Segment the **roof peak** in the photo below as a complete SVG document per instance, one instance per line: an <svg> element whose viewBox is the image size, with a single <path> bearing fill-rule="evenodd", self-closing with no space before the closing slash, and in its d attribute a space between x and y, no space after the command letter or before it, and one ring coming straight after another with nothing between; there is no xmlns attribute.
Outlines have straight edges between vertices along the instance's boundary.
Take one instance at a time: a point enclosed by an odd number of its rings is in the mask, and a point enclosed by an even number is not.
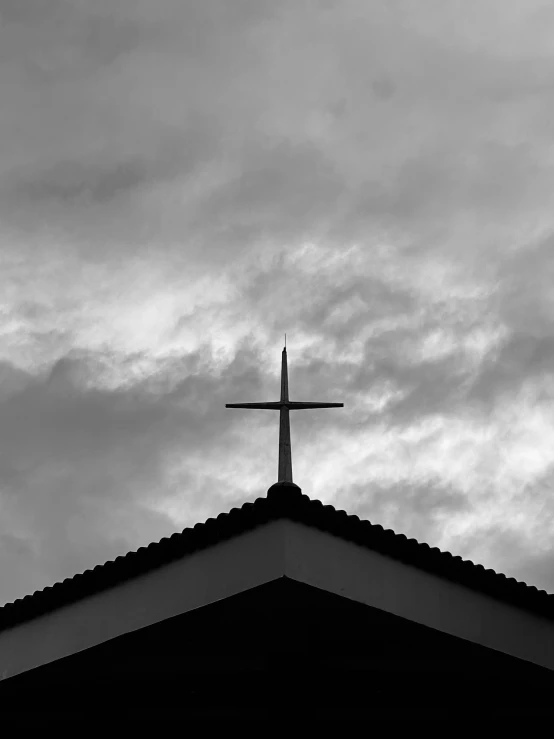
<svg viewBox="0 0 554 739"><path fill-rule="evenodd" d="M266 497L260 497L189 528L122 556L29 595L0 607L0 630L124 581L194 552L200 550L274 520L286 518L320 530L458 583L554 619L554 595L470 561L375 524L303 494L296 484L284 481L273 485L268 489Z"/></svg>
<svg viewBox="0 0 554 739"><path fill-rule="evenodd" d="M278 495L281 499L284 495L290 498L299 498L302 494L302 489L293 482L285 481L282 481L275 483L268 488L267 495L267 499L274 499L272 498Z"/></svg>

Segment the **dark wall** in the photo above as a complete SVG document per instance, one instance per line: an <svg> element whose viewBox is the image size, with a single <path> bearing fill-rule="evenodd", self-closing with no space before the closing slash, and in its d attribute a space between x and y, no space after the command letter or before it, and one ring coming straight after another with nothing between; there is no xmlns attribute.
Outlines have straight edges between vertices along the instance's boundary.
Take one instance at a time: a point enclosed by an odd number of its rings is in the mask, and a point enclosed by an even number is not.
<svg viewBox="0 0 554 739"><path fill-rule="evenodd" d="M527 726L547 716L554 683L552 672L291 580L284 578L116 639L0 683L0 708L4 725L11 720L21 726L35 722L43 727L66 722L133 725L160 724L185 727L198 720L248 720L284 725L291 721L357 721L363 725L437 722L452 728L464 723L487 722L493 727L520 720Z"/></svg>

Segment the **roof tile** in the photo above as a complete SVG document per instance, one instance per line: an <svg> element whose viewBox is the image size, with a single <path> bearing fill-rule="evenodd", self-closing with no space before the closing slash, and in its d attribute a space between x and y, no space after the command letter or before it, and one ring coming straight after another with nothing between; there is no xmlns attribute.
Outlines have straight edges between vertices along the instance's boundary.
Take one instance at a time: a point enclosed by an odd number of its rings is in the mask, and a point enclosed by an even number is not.
<svg viewBox="0 0 554 739"><path fill-rule="evenodd" d="M336 535L430 572L437 574L554 620L554 595L477 564L390 530L316 500L310 500L297 486L273 485L266 498L261 498L189 528L91 569L10 603L0 608L0 630L16 625L58 607L107 588L192 552L206 547L272 520L285 517Z"/></svg>

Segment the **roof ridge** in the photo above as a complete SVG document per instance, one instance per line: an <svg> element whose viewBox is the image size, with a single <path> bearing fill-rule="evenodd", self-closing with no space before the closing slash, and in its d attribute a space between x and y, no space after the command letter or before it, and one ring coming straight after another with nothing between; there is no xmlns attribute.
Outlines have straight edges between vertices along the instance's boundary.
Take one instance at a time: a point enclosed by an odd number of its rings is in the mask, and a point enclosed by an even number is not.
<svg viewBox="0 0 554 739"><path fill-rule="evenodd" d="M279 483L269 489L266 497L261 497L187 528L70 577L0 607L0 631L149 571L172 561L275 519L286 517L327 532L462 584L554 619L554 595L476 563L389 529L307 496L295 484Z"/></svg>

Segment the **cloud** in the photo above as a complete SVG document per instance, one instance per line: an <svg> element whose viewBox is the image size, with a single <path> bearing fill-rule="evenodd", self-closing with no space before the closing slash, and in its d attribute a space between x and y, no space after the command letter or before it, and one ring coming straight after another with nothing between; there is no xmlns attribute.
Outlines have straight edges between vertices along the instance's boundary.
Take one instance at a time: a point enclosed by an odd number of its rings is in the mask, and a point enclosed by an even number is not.
<svg viewBox="0 0 554 739"><path fill-rule="evenodd" d="M171 469L177 459L191 460L210 446L221 468L230 454L229 440L233 418L224 407L225 399L259 383L259 374L252 371L252 350L245 347L228 367L224 380L208 354L198 353L180 360L172 390L168 391L167 371L158 382L152 373L143 384L117 390L87 389L87 381L98 360L86 356L60 359L43 378L27 378L27 384L16 389L2 404L0 484L4 514L0 538L8 552L23 548L29 568L40 571L32 582L47 584L175 531L175 522L158 509L161 501L171 497L173 487ZM209 499L200 493L194 471L188 473L190 488L197 490L181 516L184 525L193 525L201 502L218 500L225 507L229 500L244 502L247 492L229 489L226 479L211 488ZM25 594L12 583L0 596L7 597L11 591ZM21 588L29 584L29 578L22 579Z"/></svg>
<svg viewBox="0 0 554 739"><path fill-rule="evenodd" d="M540 2L483 0L475 14L450 1L321 4L203 1L0 2L0 82L4 99L0 119L0 256L1 272L0 495L5 599L92 565L262 493L275 478L277 430L275 415L224 410L225 403L277 398L281 335L288 335L292 398L345 402L345 409L297 414L292 423L294 476L310 494L495 567L545 581L552 529L549 481L552 442L551 333L552 52L547 10Z"/></svg>
<svg viewBox="0 0 554 739"><path fill-rule="evenodd" d="M21 193L31 200L40 200L48 198L64 200L80 200L84 196L94 201L110 200L119 192L135 187L143 180L143 176L138 165L129 163L116 165L103 171L101 169L92 167L87 170L83 165L76 162L60 162L50 169L46 171L42 177L37 177L35 172L28 182L20 187Z"/></svg>
<svg viewBox="0 0 554 739"><path fill-rule="evenodd" d="M375 221L415 231L431 219L444 223L453 213L469 207L490 218L490 209L518 212L538 199L550 176L523 134L533 132L542 119L530 94L537 94L537 78L547 82L547 61L519 62L459 46L449 50L438 38L424 38L379 9L353 26L349 15L356 3L314 14L285 3L278 13L241 3L233 13L217 2L187 9L166 2L155 11L145 3L74 7L71 24L79 28L102 22L111 29L126 24L142 29L132 49L114 41L121 54L107 67L75 64L72 56L82 56L86 45L77 38L66 61L58 63L73 76L60 81L60 71L39 86L13 72L6 89L18 120L27 112L26 126L13 126L6 188L7 217L21 227L23 218L32 223L36 200L71 191L67 205L73 208L80 192L89 192L90 213L80 211L77 221L60 207L38 213L87 234L103 219L108 233L118 241L139 241L152 234L154 218L161 241L190 230L208 246L213 241L254 245L262 238L287 239L305 230L331 229L336 239L357 237ZM492 93L503 86L514 93L519 112L530 109L519 130L506 131L506 109ZM97 211L98 201L109 207L110 195L138 184L142 185L121 214ZM205 168L222 179L187 208L193 178L198 183ZM393 90L394 107L383 107L383 96L367 94L384 86ZM56 24L40 35L59 50ZM172 199L167 201L166 178L171 179ZM43 98L44 83L49 88L48 105ZM174 197L178 187L184 188L182 200Z"/></svg>

